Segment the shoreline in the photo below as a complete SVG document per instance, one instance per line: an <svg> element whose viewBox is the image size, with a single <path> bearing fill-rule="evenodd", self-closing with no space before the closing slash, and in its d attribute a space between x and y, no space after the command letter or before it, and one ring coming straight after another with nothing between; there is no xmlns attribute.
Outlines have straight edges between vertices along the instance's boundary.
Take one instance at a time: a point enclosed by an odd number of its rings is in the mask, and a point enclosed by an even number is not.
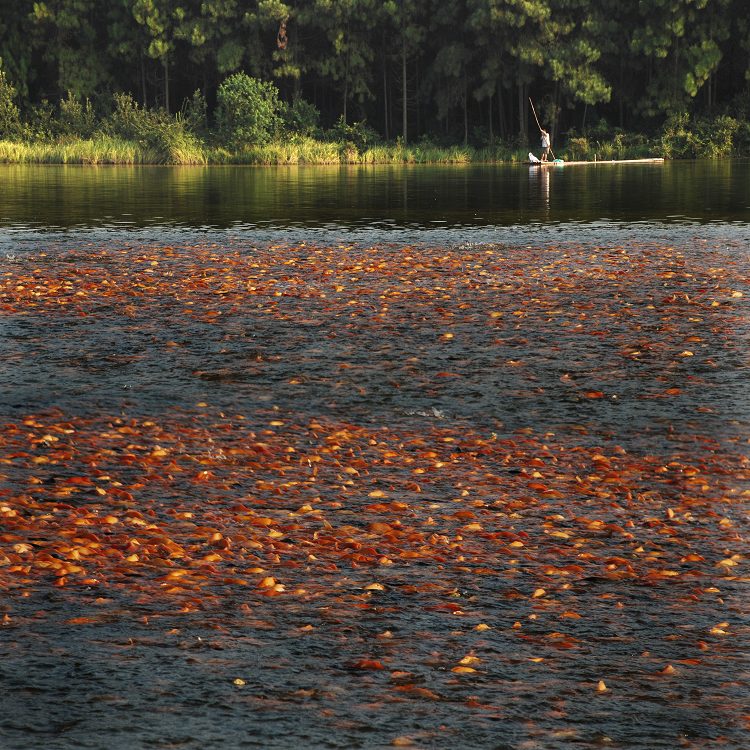
<svg viewBox="0 0 750 750"><path fill-rule="evenodd" d="M86 139L31 142L0 140L0 164L110 165L115 166L156 165L185 166L247 166L402 165L419 164L446 165L469 164L528 164L528 149L512 149L502 144L480 148L460 145L441 147L425 144L408 145L388 144L363 147L347 142L303 139L298 142L273 143L236 149L208 146L196 141L187 148L165 145L159 148L137 141L105 136ZM612 154L608 160L600 157L599 161L663 158L652 151L645 152L641 149Z"/></svg>

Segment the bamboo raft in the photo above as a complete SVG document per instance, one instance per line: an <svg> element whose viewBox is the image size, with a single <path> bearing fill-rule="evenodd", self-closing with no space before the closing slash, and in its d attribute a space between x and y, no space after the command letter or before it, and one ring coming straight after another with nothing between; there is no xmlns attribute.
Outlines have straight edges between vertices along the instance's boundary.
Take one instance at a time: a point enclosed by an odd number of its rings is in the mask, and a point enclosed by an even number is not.
<svg viewBox="0 0 750 750"><path fill-rule="evenodd" d="M526 163L531 167L548 167L555 166L559 167L566 166L586 165L635 164L639 163L643 164L648 163L660 163L664 162L664 158L640 158L638 159L604 160L578 161L561 161L563 160L543 162L539 161L534 162L530 161Z"/></svg>

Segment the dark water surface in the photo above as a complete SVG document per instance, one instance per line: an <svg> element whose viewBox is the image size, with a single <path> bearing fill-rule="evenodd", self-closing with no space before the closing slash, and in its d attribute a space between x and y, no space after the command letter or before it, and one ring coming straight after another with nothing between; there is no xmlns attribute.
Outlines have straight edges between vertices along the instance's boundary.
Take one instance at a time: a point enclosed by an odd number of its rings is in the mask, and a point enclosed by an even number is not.
<svg viewBox="0 0 750 750"><path fill-rule="evenodd" d="M521 166L334 166L259 168L211 167L109 167L0 165L0 225L26 236L29 229L49 233L58 230L87 230L95 236L139 229L137 236L160 237L168 230L190 232L217 230L252 232L253 241L266 237L291 239L345 235L367 241L400 240L406 237L432 241L455 240L498 241L547 228L577 241L594 230L614 224L618 229L677 227L681 224L736 224L740 230L750 221L750 161L728 161L562 167L543 170Z"/></svg>
<svg viewBox="0 0 750 750"><path fill-rule="evenodd" d="M750 408L750 162L715 162L556 168L545 172L523 167L138 168L0 166L0 662L1 748L382 748L394 746L512 750L711 748L738 750L750 746L750 624L747 587ZM267 576L285 588L269 591Z"/></svg>

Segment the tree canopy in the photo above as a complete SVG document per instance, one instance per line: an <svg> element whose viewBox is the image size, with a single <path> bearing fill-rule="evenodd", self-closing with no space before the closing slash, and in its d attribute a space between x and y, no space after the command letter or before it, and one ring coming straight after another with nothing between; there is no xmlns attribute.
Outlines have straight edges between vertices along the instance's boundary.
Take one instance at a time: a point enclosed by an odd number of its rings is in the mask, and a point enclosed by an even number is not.
<svg viewBox="0 0 750 750"><path fill-rule="evenodd" d="M708 113L722 111L747 95L750 78L750 34L745 0L654 0L636 3L607 0L251 0L15 0L0 17L0 60L21 112L57 105L71 96L105 111L116 92L129 94L143 106L175 111L199 88L214 111L221 82L237 71L274 84L288 104L302 99L317 107L325 123L365 121L383 136L410 138L426 134L464 141L527 136L530 128L528 97L532 95L542 121L555 132L580 128L597 117L627 129L645 128L679 112Z"/></svg>

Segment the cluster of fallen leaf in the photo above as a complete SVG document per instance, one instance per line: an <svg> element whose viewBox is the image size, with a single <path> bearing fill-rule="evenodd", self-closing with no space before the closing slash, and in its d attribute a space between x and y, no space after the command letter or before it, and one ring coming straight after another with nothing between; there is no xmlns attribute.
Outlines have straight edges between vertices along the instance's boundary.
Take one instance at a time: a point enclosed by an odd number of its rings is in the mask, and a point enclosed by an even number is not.
<svg viewBox="0 0 750 750"><path fill-rule="evenodd" d="M688 634L672 635L685 646L669 663L656 656L651 671L668 676L702 664L705 652L720 654L723 640L748 633L747 613L737 594L746 581L749 458L737 431L687 434L657 423L660 450L597 431L589 411L598 401L680 399L686 420L731 409L731 397L702 401L730 360L738 371L747 366L746 267L708 253L701 263L669 247L466 249L315 247L295 246L258 249L209 247L100 250L62 259L41 255L0 275L0 311L8 317L45 320L55 316L132 322L165 315L217 328L217 338L231 347L236 324L272 319L280 337L259 344L258 362L268 362L313 326L325 339L349 342L321 371L309 367L319 348L277 387L294 387L301 400L313 379L365 399L375 376L413 380L418 391L440 396L447 382L464 381L467 392L495 369L511 374L512 396L532 403L552 388L574 389L578 420L564 428L537 420L523 429L492 430L477 422L395 416L389 423L375 424L289 403L244 407L230 398L232 374L216 366L193 370L194 378L219 381L216 402L202 401L189 410L165 408L148 416L124 410L98 416L56 408L4 414L0 437L0 588L5 592L4 625L15 625L14 602L52 587L83 604L67 625L82 626L111 619L106 603L116 595L120 613L138 612L145 622L163 612L238 611L258 623L276 606L292 612L312 639L321 607L382 617L415 608L431 614L437 631L508 632L529 664L541 664L565 651L579 653L596 645L586 620L604 607L636 607L638 595L663 597L698 623ZM387 629L347 665L353 672L389 672L397 693L431 701L441 696L400 663L399 649L379 647L394 635ZM472 648L445 667L465 680L489 673L480 649ZM368 360L367 351L401 339L424 347L396 362ZM170 338L143 355L154 360L187 344ZM610 691L608 677L581 678L595 694ZM427 362L427 346L447 352Z"/></svg>
<svg viewBox="0 0 750 750"><path fill-rule="evenodd" d="M307 365L336 349L327 380L333 388L355 390L367 397L376 388L366 380L369 375L407 393L440 396L458 379L464 396L495 378L500 389L530 403L541 398L616 400L634 386L642 399L675 398L692 386L691 410L709 414L713 409L695 396L712 384L705 374L745 361L747 271L741 261L706 250L700 262L673 248L659 246L448 249L298 245L239 249L210 247L97 250L62 257L41 255L0 275L0 311L12 316L51 316L112 321L131 331L135 326L159 336L157 319L174 338L162 340L159 356L176 360L208 326L221 331L225 353L237 345L238 329L257 330L256 349L237 366L215 361L195 368L195 374L207 380L230 380L265 374L294 351L299 358L299 372L284 372L285 384L302 396L314 377ZM97 356L124 365L142 356L108 351Z"/></svg>
<svg viewBox="0 0 750 750"><path fill-rule="evenodd" d="M630 455L625 449L562 445L551 435L484 436L437 427L416 434L321 421L300 426L277 419L252 427L242 415L184 420L63 419L61 414L40 414L3 426L0 466L16 491L5 488L0 509L4 522L0 582L6 588L23 588L47 581L60 586L103 586L129 579L135 590L207 598L227 587L246 586L250 596L308 596L304 580L319 567L332 571L366 569L375 589L384 570L424 561L441 569L458 567L473 574L511 580L531 597L550 597L573 582L597 578L612 580L682 578L698 587L718 574L733 579L741 567L742 540L735 502L742 499L727 483L750 478L745 457L710 451L694 462Z"/></svg>

